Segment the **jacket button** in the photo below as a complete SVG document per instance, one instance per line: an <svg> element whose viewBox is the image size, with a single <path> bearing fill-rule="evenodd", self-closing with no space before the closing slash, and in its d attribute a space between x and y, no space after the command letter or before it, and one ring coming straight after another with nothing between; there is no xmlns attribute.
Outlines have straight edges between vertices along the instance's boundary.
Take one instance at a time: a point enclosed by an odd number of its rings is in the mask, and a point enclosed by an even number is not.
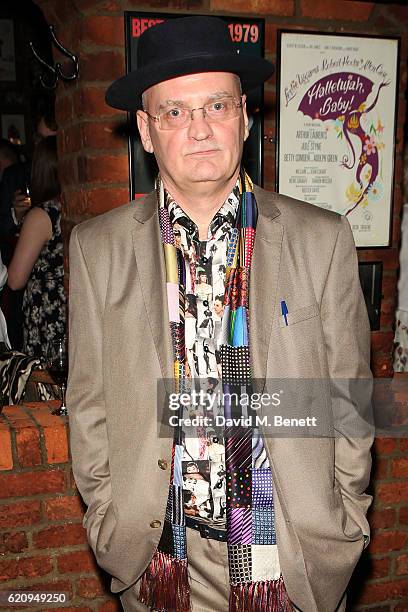
<svg viewBox="0 0 408 612"><path fill-rule="evenodd" d="M151 528L157 528L161 527L161 521L157 520L155 520L151 522L150 525Z"/></svg>
<svg viewBox="0 0 408 612"><path fill-rule="evenodd" d="M162 470L166 470L168 466L168 462L167 461L163 459L159 459L158 461L158 465Z"/></svg>

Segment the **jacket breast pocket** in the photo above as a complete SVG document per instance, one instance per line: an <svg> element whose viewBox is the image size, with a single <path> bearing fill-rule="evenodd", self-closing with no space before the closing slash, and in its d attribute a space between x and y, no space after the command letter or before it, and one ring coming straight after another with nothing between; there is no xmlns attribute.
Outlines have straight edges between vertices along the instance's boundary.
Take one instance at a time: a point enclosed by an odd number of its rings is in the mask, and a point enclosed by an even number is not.
<svg viewBox="0 0 408 612"><path fill-rule="evenodd" d="M284 316L280 314L279 322L280 320L280 327L284 327L291 326L319 315L320 310L318 305L319 304L315 303L292 311L289 310L286 316L286 321Z"/></svg>

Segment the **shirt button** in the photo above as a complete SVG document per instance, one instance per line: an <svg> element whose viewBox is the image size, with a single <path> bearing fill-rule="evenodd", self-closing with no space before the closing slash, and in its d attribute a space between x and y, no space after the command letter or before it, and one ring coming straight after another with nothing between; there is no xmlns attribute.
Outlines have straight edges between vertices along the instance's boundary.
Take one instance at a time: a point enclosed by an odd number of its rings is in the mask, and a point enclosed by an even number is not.
<svg viewBox="0 0 408 612"><path fill-rule="evenodd" d="M160 528L161 526L161 521L159 520L155 520L151 522L150 525L151 528Z"/></svg>
<svg viewBox="0 0 408 612"><path fill-rule="evenodd" d="M167 461L163 459L159 459L158 461L158 465L162 470L166 470L168 466L168 462Z"/></svg>
<svg viewBox="0 0 408 612"><path fill-rule="evenodd" d="M208 258L204 256L201 258L201 260L203 263L207 263L208 262Z"/></svg>
<svg viewBox="0 0 408 612"><path fill-rule="evenodd" d="M209 304L208 300L204 300L203 303L203 304L205 307L209 306Z"/></svg>

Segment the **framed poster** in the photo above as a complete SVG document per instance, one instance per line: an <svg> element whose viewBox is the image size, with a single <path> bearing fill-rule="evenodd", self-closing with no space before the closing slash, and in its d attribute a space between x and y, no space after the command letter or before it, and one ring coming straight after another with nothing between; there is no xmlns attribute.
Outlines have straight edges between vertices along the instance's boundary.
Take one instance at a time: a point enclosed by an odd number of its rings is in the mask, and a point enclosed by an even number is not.
<svg viewBox="0 0 408 612"><path fill-rule="evenodd" d="M26 144L25 129L25 119L23 114L1 114L1 127L2 137L8 140L15 145L22 145Z"/></svg>
<svg viewBox="0 0 408 612"><path fill-rule="evenodd" d="M0 81L16 81L15 51L13 21L9 19L0 19Z"/></svg>
<svg viewBox="0 0 408 612"><path fill-rule="evenodd" d="M244 146L243 163L252 180L260 186L263 182L262 164L263 150L263 86L247 93L247 108L250 124L250 134ZM130 189L131 198L137 197L151 191L154 186L154 181L157 174L157 168L154 156L145 152L141 143L137 129L135 113L129 113L129 137ZM126 11L125 16L125 37L126 69L127 73L137 68L137 47L139 38L144 30L168 19L177 18L190 15ZM232 39L236 46L245 53L263 57L264 53L264 20L250 18L246 19L231 17L220 17L227 22Z"/></svg>
<svg viewBox="0 0 408 612"><path fill-rule="evenodd" d="M357 247L384 247L390 245L398 75L399 39L326 33L279 31L278 151L277 156L277 191L324 208L346 215L350 223Z"/></svg>

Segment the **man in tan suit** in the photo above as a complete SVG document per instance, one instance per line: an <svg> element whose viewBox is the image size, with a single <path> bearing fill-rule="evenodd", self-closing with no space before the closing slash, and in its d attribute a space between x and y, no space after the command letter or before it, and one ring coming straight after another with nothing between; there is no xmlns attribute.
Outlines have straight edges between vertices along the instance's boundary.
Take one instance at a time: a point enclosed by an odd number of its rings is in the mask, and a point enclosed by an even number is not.
<svg viewBox="0 0 408 612"><path fill-rule="evenodd" d="M81 224L72 232L70 268L70 369L68 394L73 470L79 490L88 508L83 522L99 565L112 575L112 592L119 592L124 610L196 610L200 612L292 610L327 612L345 609L345 589L370 534L365 514L372 499L364 493L370 476L372 432L364 425L369 403L364 393L351 394L352 381L370 380L368 320L358 278L356 251L348 221L337 215L254 186L241 167L242 148L249 130L244 92L268 79L273 67L266 60L235 54L225 24L216 18L196 17L168 21L143 33L139 45L138 69L112 84L106 99L114 107L136 112L143 147L156 156L160 173L156 191L143 199ZM220 371L222 382L238 373L257 389L266 390L278 379L292 400L280 402L280 417L304 417L302 434L268 434L266 426L241 429L241 439L211 426L199 426L191 440L178 428L174 437L163 435L157 413L166 415L167 397L189 380L205 380L212 398ZM252 451L246 471L230 467L247 440ZM215 326L214 303L225 290L221 325ZM200 415L204 406L189 406L189 414ZM204 295L199 286L204 273L207 289ZM241 280L228 293L234 274ZM248 490L246 503L237 500ZM320 422L318 433L307 433ZM261 413L272 418L271 407Z"/></svg>

